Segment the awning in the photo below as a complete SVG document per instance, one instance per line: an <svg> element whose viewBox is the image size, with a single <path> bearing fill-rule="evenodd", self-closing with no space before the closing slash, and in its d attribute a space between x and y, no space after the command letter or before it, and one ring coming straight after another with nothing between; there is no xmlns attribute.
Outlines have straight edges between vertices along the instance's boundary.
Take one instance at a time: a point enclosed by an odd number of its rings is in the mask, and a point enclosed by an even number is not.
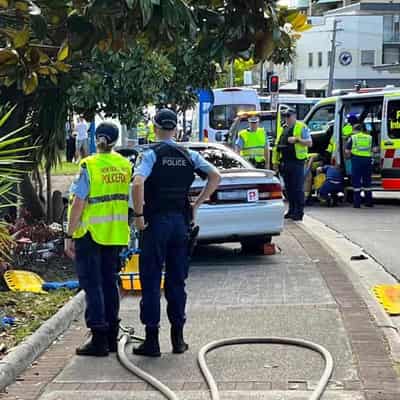
<svg viewBox="0 0 400 400"><path fill-rule="evenodd" d="M326 90L328 87L328 80L306 80L305 83L305 90ZM279 90L286 91L293 91L297 90L297 81L293 81L281 86Z"/></svg>
<svg viewBox="0 0 400 400"><path fill-rule="evenodd" d="M400 63L397 63L393 64L382 64L373 66L373 69L378 71L382 71L395 73L399 73L400 71Z"/></svg>

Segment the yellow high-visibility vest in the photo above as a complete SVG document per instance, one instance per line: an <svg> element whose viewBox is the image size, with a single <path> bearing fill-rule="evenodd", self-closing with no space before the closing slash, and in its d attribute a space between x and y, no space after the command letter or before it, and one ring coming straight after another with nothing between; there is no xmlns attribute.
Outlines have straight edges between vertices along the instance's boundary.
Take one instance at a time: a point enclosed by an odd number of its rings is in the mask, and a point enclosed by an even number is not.
<svg viewBox="0 0 400 400"><path fill-rule="evenodd" d="M282 135L284 131L283 127L279 127L277 131L277 135L273 151L272 160L273 164L278 164L280 161L282 156L281 152L278 147ZM308 157L308 147L298 143L295 143L294 148L295 146L295 152L297 160L306 160ZM303 130L307 126L302 122L297 120L293 129L293 136L301 139Z"/></svg>
<svg viewBox="0 0 400 400"><path fill-rule="evenodd" d="M267 141L266 136L265 130L263 128L259 128L255 131L250 131L246 129L239 132L239 136L243 141L243 147L240 151L241 156L248 160L252 159L257 162L261 162L265 161L265 149Z"/></svg>
<svg viewBox="0 0 400 400"><path fill-rule="evenodd" d="M154 128L154 125L151 121L148 126L148 128L149 132L147 137L148 141L148 142L155 143L157 140Z"/></svg>
<svg viewBox="0 0 400 400"><path fill-rule="evenodd" d="M82 168L86 168L88 173L90 187L86 205L84 209L79 227L73 234L74 239L82 238L89 231L93 240L97 243L103 245L115 245L126 246L129 241L130 231L128 223L128 206L131 175L131 166L129 161L117 153L100 153L88 157L82 160L80 164Z"/></svg>
<svg viewBox="0 0 400 400"><path fill-rule="evenodd" d="M356 156L363 157L372 157L372 136L363 132L359 132L351 137L352 141L352 146L351 153Z"/></svg>
<svg viewBox="0 0 400 400"><path fill-rule="evenodd" d="M137 126L137 138L140 139L144 139L147 137L148 133L148 128L144 122L140 122Z"/></svg>
<svg viewBox="0 0 400 400"><path fill-rule="evenodd" d="M347 124L343 126L342 131L342 133L343 137L347 138L353 134L353 126L351 124L347 123Z"/></svg>

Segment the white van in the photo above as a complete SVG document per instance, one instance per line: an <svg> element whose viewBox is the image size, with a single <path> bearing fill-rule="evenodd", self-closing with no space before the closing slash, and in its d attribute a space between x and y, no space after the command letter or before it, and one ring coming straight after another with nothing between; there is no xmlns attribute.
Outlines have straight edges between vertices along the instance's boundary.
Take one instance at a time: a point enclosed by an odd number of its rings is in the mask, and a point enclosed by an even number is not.
<svg viewBox="0 0 400 400"><path fill-rule="evenodd" d="M199 104L196 105L193 115L191 140L195 141L204 140L202 141L216 142L216 134L223 141L238 113L249 111L260 111L260 101L256 90L245 88L223 88L213 90L214 98L214 104L210 111L203 113L203 123L201 128L199 122ZM205 104L205 109L209 108L209 104Z"/></svg>
<svg viewBox="0 0 400 400"><path fill-rule="evenodd" d="M321 100L320 98L307 97L302 94L293 94L279 93L278 104L281 105L287 106L296 110L298 119L303 120L313 106ZM271 110L271 96L259 96L260 101L261 109L267 111Z"/></svg>

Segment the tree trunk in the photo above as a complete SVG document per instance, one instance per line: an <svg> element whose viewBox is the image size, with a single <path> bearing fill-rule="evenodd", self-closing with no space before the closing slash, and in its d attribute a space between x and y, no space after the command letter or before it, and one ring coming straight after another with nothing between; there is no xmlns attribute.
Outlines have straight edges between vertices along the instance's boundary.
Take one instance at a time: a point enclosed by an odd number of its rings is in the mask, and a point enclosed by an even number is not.
<svg viewBox="0 0 400 400"><path fill-rule="evenodd" d="M43 220L45 217L45 212L43 206L38 197L35 191L30 178L28 174L24 174L22 181L20 184L20 193L23 199L22 202L23 205L31 215L32 219L37 220Z"/></svg>
<svg viewBox="0 0 400 400"><path fill-rule="evenodd" d="M182 118L183 126L183 138L186 138L186 134L187 130L186 127L187 123L186 118L186 109L183 109L182 112L183 114L182 116L183 120Z"/></svg>
<svg viewBox="0 0 400 400"><path fill-rule="evenodd" d="M53 220L53 216L52 195L51 174L51 167L50 165L46 165L46 191L47 215L47 222L52 224Z"/></svg>

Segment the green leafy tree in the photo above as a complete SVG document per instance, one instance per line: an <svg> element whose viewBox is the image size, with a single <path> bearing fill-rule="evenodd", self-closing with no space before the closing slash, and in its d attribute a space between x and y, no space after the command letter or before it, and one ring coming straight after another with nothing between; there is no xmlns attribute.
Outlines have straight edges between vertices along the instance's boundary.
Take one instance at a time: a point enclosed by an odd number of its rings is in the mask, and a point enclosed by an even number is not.
<svg viewBox="0 0 400 400"><path fill-rule="evenodd" d="M87 71L82 74L82 79L69 89L70 101L76 111L91 117L96 113L101 113L107 117L115 117L128 126L134 126L142 116L143 108L149 104L156 104L164 101L163 94L167 86L171 84L173 68L166 57L154 51L150 51L143 45L138 43L125 51L120 50L116 53L110 51L103 53L97 49L93 50L91 61L87 67Z"/></svg>

